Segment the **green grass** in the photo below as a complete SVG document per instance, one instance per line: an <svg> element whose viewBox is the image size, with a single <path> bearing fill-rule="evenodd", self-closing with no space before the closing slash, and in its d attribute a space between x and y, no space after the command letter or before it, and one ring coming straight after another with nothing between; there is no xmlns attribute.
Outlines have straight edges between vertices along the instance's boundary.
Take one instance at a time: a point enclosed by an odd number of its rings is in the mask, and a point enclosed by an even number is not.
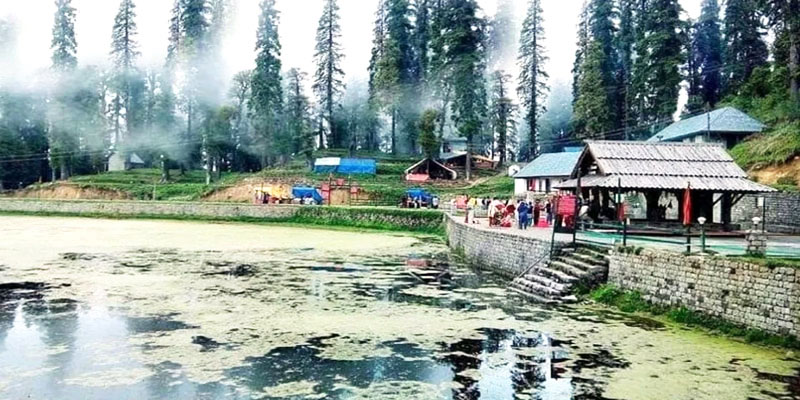
<svg viewBox="0 0 800 400"><path fill-rule="evenodd" d="M171 171L169 183L163 184L159 183L161 176L160 169L143 169L73 177L67 183L83 188L116 191L123 192L133 200L154 200L153 195L155 185L155 200L168 201L197 201L217 190L236 185L246 178L259 178L268 181L278 181L289 184L300 184L316 186L329 180L331 174L315 174L309 169L304 160L297 159L279 167L267 169L253 174L233 173L225 173L220 181L205 186L205 171L188 171L182 175L176 170ZM377 172L376 176L345 176L333 174L333 178L344 178L361 187L372 198L368 205L393 206L397 204L407 189L421 187L446 199L459 194L482 197L512 197L514 188L513 179L495 171L477 170L473 171L474 178L482 182L473 186L474 182L456 181L442 181L424 184L412 184L405 181L405 170L419 160L415 158L399 157L381 154L358 153L359 157L372 157L378 160ZM342 150L327 150L317 156L346 156L346 152Z"/></svg>
<svg viewBox="0 0 800 400"><path fill-rule="evenodd" d="M779 123L766 133L754 137L739 144L731 150L731 155L738 164L744 168L755 168L784 163L790 160L795 156L800 154L800 121L795 120L793 121Z"/></svg>
<svg viewBox="0 0 800 400"><path fill-rule="evenodd" d="M612 285L603 285L591 292L588 297L598 303L617 308L626 313L648 313L658 318L679 324L703 329L715 333L724 335L733 338L741 339L749 343L795 349L800 349L800 342L797 338L787 335L776 335L761 330L744 327L730 322L682 307L676 308L668 308L655 305L644 300L639 292L622 290Z"/></svg>

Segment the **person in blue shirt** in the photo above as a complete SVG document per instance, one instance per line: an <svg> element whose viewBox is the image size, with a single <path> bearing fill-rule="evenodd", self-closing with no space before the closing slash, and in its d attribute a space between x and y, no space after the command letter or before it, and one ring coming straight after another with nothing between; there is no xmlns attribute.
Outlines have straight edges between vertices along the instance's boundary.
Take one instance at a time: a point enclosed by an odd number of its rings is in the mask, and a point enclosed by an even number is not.
<svg viewBox="0 0 800 400"><path fill-rule="evenodd" d="M519 221L519 228L523 230L527 229L528 223L528 205L523 201L519 203L517 210Z"/></svg>

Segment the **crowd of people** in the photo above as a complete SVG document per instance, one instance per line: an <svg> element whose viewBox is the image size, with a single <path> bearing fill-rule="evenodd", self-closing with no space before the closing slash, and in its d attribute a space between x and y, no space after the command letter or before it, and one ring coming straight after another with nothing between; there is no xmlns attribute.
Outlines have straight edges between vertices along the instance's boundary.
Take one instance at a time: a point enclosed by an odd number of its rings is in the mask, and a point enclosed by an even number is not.
<svg viewBox="0 0 800 400"><path fill-rule="evenodd" d="M554 205L552 199L539 200L519 200L515 201L511 199L502 200L498 198L480 198L465 196L459 201L454 199L451 202L451 209L465 208L465 223L477 224L476 211L482 210L489 219L489 226L508 228L516 227L522 230L526 230L540 225L543 217L548 227L553 225L554 217Z"/></svg>

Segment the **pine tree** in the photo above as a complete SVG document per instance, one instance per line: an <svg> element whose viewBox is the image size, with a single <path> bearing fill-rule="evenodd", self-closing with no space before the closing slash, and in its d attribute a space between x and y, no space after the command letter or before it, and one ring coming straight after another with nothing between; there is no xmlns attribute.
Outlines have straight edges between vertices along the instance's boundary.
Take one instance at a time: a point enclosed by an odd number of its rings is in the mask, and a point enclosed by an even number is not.
<svg viewBox="0 0 800 400"><path fill-rule="evenodd" d="M788 52L787 57L789 84L789 93L791 97L795 102L800 101L800 0L762 0L763 9L772 27L779 31L779 35L786 40L786 45Z"/></svg>
<svg viewBox="0 0 800 400"><path fill-rule="evenodd" d="M483 119L486 113L486 92L484 80L485 62L485 28L486 22L478 16L479 6L475 0L452 0L447 18L449 25L443 37L445 53L445 68L449 71L451 83L453 87L452 117L460 135L467 139L466 179L471 180L471 153L473 149L473 139L481 132Z"/></svg>
<svg viewBox="0 0 800 400"><path fill-rule="evenodd" d="M701 92L703 103L713 108L721 97L722 43L719 15L720 10L717 0L703 0L701 16L696 25L696 38L694 46L699 64L701 79Z"/></svg>
<svg viewBox="0 0 800 400"><path fill-rule="evenodd" d="M115 134L114 145L119 148L120 140L120 126L121 110L125 109L126 126L129 136L134 129L137 111L135 106L137 102L134 98L134 87L137 83L135 62L139 54L136 38L138 33L136 21L135 4L132 0L122 0L112 28L112 48L110 53L114 67L116 93L114 99L114 130Z"/></svg>
<svg viewBox="0 0 800 400"><path fill-rule="evenodd" d="M426 82L430 56L431 25L430 14L430 8L429 4L434 0L416 0L415 5L415 19L413 35L414 47L413 51L415 59L412 72L412 76L415 84L420 86Z"/></svg>
<svg viewBox="0 0 800 400"><path fill-rule="evenodd" d="M376 80L378 73L379 64L384 55L386 44L387 35L386 30L386 4L385 0L378 0L378 6L375 15L375 19L374 23L371 56L368 68L369 79L368 84L369 100L369 111L378 121L381 107L381 101L379 89ZM368 141L368 147L372 150L377 150L379 141L379 133L376 128L370 131ZM323 129L320 126L319 133L319 139L320 147L324 145Z"/></svg>
<svg viewBox="0 0 800 400"><path fill-rule="evenodd" d="M50 110L48 136L50 155L51 169L53 174L52 179L56 180L58 170L60 179L65 180L70 177L74 159L72 155L78 148L78 143L76 132L67 130L73 126L75 113L72 112L71 108L75 99L71 83L74 83L73 74L77 65L77 43L74 30L75 18L75 9L71 4L71 0L56 0L56 10L51 42L53 70L57 73L58 84L54 94L53 106Z"/></svg>
<svg viewBox="0 0 800 400"><path fill-rule="evenodd" d="M317 30L316 39L315 62L317 66L314 78L313 90L316 94L320 108L324 110L330 138L329 142L332 147L342 147L341 134L334 129L334 113L339 104L344 87L344 73L340 66L343 55L341 44L341 32L339 10L336 0L326 0ZM319 147L324 147L321 141Z"/></svg>
<svg viewBox="0 0 800 400"><path fill-rule="evenodd" d="M615 114L620 120L620 126L624 129L625 135L625 139L629 140L631 136L631 126L635 124L635 118L632 108L632 77L636 36L636 30L634 12L635 5L634 4L636 0L620 0L619 11L620 18L618 35L616 39L619 67L617 75L617 101Z"/></svg>
<svg viewBox="0 0 800 400"><path fill-rule="evenodd" d="M170 69L174 68L179 61L180 53L183 44L182 35L183 31L181 21L181 17L183 13L183 4L184 0L175 0L171 11L169 23L169 30L167 56L166 66Z"/></svg>
<svg viewBox="0 0 800 400"><path fill-rule="evenodd" d="M513 140L516 136L516 124L518 107L511 98L511 88L512 76L502 71L496 71L492 77L491 108L490 112L492 123L497 141L498 167L503 166L508 159L509 154L512 150L513 146Z"/></svg>
<svg viewBox="0 0 800 400"><path fill-rule="evenodd" d="M574 106L574 117L576 121L577 139L604 139L606 134L613 125L611 114L611 105L608 101L607 90L603 83L603 64L605 56L602 43L592 40L584 57L584 62L581 68L581 75L578 89L580 94Z"/></svg>
<svg viewBox="0 0 800 400"><path fill-rule="evenodd" d="M260 148L262 167L268 166L271 147L278 132L279 114L282 107L281 60L280 62L281 47L278 34L279 14L275 7L275 0L262 0L260 8L259 26L257 32L256 51L256 67L253 72L252 83L252 96L249 106L257 135L257 144Z"/></svg>
<svg viewBox="0 0 800 400"><path fill-rule="evenodd" d="M685 53L684 49L685 25L680 19L681 9L678 0L641 0L636 9L637 27L636 56L634 63L632 78L633 106L638 124L650 126L652 131L671 122L676 109L682 80L681 67L685 61ZM641 138L649 136L651 132L639 132L635 134Z"/></svg>
<svg viewBox="0 0 800 400"><path fill-rule="evenodd" d="M286 115L288 123L289 134L293 141L294 145L294 152L305 157L308 166L312 168L313 162L314 140L314 134L311 125L312 123L309 111L310 107L308 97L304 94L305 81L307 74L302 72L295 68L291 68L287 73L287 78Z"/></svg>
<svg viewBox="0 0 800 400"><path fill-rule="evenodd" d="M420 135L419 139L422 150L425 157L431 159L436 155L440 144L436 135L437 121L440 117L438 111L434 109L428 109L422 113L419 123L419 127Z"/></svg>
<svg viewBox="0 0 800 400"><path fill-rule="evenodd" d="M600 44L602 51L601 69L602 83L606 90L606 96L610 106L611 118L612 123L608 130L620 127L620 120L615 114L618 103L618 96L621 91L617 90L617 64L618 66L617 54L615 45L617 30L615 23L618 14L614 6L615 0L592 0L592 4L590 8L590 36L592 40Z"/></svg>
<svg viewBox="0 0 800 400"><path fill-rule="evenodd" d="M546 94L548 90L546 82L548 75L544 68L547 58L543 44L544 40L544 32L541 0L531 0L526 18L524 22L520 39L519 59L520 71L518 92L522 105L525 109L525 118L528 125L528 156L531 160L538 155L539 145L537 140L539 132L539 118L545 111Z"/></svg>
<svg viewBox="0 0 800 400"><path fill-rule="evenodd" d="M430 54L426 76L426 80L427 90L431 96L438 104L439 117L438 124L437 135L440 141L444 134L444 130L448 119L450 103L452 94L452 86L449 82L449 74L445 67L446 58L443 33L448 25L448 16L447 18L448 6L446 0L433 0L429 3L430 9L430 25L429 54Z"/></svg>
<svg viewBox="0 0 800 400"><path fill-rule="evenodd" d="M690 19L687 23L689 40L687 40L687 62L686 69L687 91L688 99L683 114L686 116L694 115L704 109L705 105L703 98L703 90L702 92L703 83L701 71L702 59L702 55L698 49L699 42L697 24Z"/></svg>
<svg viewBox="0 0 800 400"><path fill-rule="evenodd" d="M590 4L588 0L584 0L579 20L577 38L577 49L575 55L572 72L573 76L572 92L573 98L573 103L576 102L580 95L579 88L582 73L581 69L583 65L585 56L588 51L588 47L590 42L590 21L589 17L590 11Z"/></svg>
<svg viewBox="0 0 800 400"><path fill-rule="evenodd" d="M768 57L768 49L764 39L763 25L761 19L761 13L758 9L757 0L727 0L726 4L724 24L725 50L724 54L723 87L726 94L737 94L739 89L750 77L756 68L766 65Z"/></svg>
<svg viewBox="0 0 800 400"><path fill-rule="evenodd" d="M51 57L53 68L57 71L64 72L68 72L74 69L77 65L77 43L74 28L76 16L75 9L71 4L71 0L55 0L56 10L52 35L51 48L53 52Z"/></svg>
<svg viewBox="0 0 800 400"><path fill-rule="evenodd" d="M391 121L391 154L396 154L398 150L397 126L403 123L403 113L410 100L408 95L412 93L413 49L411 45L412 27L410 20L410 7L407 0L386 0L385 4L384 37L382 44L381 58L377 61L373 84L380 104L389 110ZM412 127L411 118L406 118L406 131Z"/></svg>
<svg viewBox="0 0 800 400"><path fill-rule="evenodd" d="M514 61L516 54L516 45L519 41L519 33L516 29L518 21L515 14L515 8L513 0L499 0L497 11L489 24L488 41L488 68L493 70L502 69L508 66Z"/></svg>

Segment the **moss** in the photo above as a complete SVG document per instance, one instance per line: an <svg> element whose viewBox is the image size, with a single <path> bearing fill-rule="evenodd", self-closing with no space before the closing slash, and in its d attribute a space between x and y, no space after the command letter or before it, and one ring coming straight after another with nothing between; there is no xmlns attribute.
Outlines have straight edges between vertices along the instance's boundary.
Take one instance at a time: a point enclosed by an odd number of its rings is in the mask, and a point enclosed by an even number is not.
<svg viewBox="0 0 800 400"><path fill-rule="evenodd" d="M678 324L704 329L714 333L744 340L749 343L794 349L800 349L800 341L793 336L772 334L761 330L749 328L715 317L683 307L675 308L666 308L652 304L643 299L640 292L623 290L611 285L603 285L590 293L589 297L596 302L617 308L626 313L648 313Z"/></svg>

